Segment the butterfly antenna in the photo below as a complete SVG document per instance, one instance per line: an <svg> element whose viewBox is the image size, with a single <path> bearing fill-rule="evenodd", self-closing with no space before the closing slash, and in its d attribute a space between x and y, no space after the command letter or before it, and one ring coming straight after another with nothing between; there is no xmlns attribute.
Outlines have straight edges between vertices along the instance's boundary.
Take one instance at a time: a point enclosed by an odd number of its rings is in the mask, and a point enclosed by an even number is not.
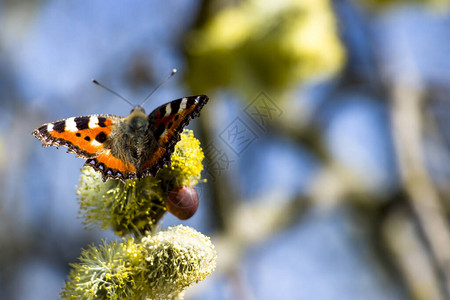
<svg viewBox="0 0 450 300"><path fill-rule="evenodd" d="M122 96L116 92L105 86L98 82L97 80L93 79L92 82L97 85L105 89L113 94L117 96L129 104L133 107L136 106L134 105L127 99Z"/></svg>
<svg viewBox="0 0 450 300"><path fill-rule="evenodd" d="M153 89L149 95L148 95L140 105L142 107L148 100L151 96L153 94L165 83L173 76L174 76L177 71L178 70L174 68L169 76Z"/></svg>

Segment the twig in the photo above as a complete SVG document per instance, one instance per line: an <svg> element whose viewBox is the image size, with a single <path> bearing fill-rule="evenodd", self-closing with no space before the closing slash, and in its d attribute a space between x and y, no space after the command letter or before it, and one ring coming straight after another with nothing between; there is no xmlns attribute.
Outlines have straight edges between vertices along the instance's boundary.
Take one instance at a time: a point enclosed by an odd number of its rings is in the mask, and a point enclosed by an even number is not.
<svg viewBox="0 0 450 300"><path fill-rule="evenodd" d="M431 180L425 165L423 152L422 135L422 120L421 107L423 104L423 99L421 91L416 88L412 88L413 85L400 82L396 82L392 88L392 106L391 115L393 127L394 139L396 149L400 167L400 172L405 189L409 195L409 201L417 218L424 235L424 239L428 244L437 269L442 281L443 292L449 297L450 295L450 234L449 229L441 202Z"/></svg>

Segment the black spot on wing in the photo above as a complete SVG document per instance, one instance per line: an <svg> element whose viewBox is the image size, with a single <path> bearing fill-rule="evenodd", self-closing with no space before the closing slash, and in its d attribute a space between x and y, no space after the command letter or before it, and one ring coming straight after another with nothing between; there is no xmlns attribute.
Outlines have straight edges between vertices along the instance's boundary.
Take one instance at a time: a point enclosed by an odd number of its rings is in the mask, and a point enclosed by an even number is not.
<svg viewBox="0 0 450 300"><path fill-rule="evenodd" d="M161 136L165 129L165 125L162 123L160 123L160 124L157 128L154 133L154 137L157 139Z"/></svg>
<svg viewBox="0 0 450 300"><path fill-rule="evenodd" d="M89 129L89 125L90 117L76 117L74 120L76 124L77 129L80 130Z"/></svg>
<svg viewBox="0 0 450 300"><path fill-rule="evenodd" d="M65 120L60 120L62 121L58 121L54 123L53 124L53 130L59 133L61 133L65 131Z"/></svg>
<svg viewBox="0 0 450 300"><path fill-rule="evenodd" d="M95 140L100 143L104 143L106 141L107 137L107 136L103 131L101 132L100 133L96 135Z"/></svg>
<svg viewBox="0 0 450 300"><path fill-rule="evenodd" d="M165 113L166 115L166 105L165 105L161 107L159 111L160 112L160 116L161 118L164 117Z"/></svg>
<svg viewBox="0 0 450 300"><path fill-rule="evenodd" d="M195 104L196 103L196 99L198 98L192 97L188 97L187 103L186 104L186 108L188 108Z"/></svg>
<svg viewBox="0 0 450 300"><path fill-rule="evenodd" d="M33 131L33 135L39 138L39 139L46 138L49 134L48 135L47 125L43 125Z"/></svg>
<svg viewBox="0 0 450 300"><path fill-rule="evenodd" d="M105 120L106 122L106 118L102 117L98 117L98 125L101 127L106 127Z"/></svg>
<svg viewBox="0 0 450 300"><path fill-rule="evenodd" d="M33 131L32 134L37 138L43 143L43 145L47 144L49 139L51 139L51 137L47 129L48 127L48 125L46 124L44 125L43 125Z"/></svg>
<svg viewBox="0 0 450 300"><path fill-rule="evenodd" d="M84 139L87 141L91 141L91 138L89 136L85 136Z"/></svg>
<svg viewBox="0 0 450 300"><path fill-rule="evenodd" d="M171 115L177 114L179 110L182 99L177 100L173 101L170 103L171 107Z"/></svg>
<svg viewBox="0 0 450 300"><path fill-rule="evenodd" d="M81 135L78 131L76 134L77 137L81 137Z"/></svg>

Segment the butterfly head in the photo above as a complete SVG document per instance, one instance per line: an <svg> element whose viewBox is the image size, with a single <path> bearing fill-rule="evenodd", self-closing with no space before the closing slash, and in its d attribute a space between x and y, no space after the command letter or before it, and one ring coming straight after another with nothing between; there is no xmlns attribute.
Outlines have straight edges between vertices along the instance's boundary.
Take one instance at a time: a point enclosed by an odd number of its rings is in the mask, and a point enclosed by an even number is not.
<svg viewBox="0 0 450 300"><path fill-rule="evenodd" d="M146 114L144 109L140 106L134 106L130 113L130 114L127 118L128 127L130 131L136 132L140 132L144 133L147 131L148 125L148 117Z"/></svg>
<svg viewBox="0 0 450 300"><path fill-rule="evenodd" d="M135 105L137 106L134 106L130 112L130 114L132 114L136 112L141 112L145 114L145 112L144 108L143 108L139 105Z"/></svg>

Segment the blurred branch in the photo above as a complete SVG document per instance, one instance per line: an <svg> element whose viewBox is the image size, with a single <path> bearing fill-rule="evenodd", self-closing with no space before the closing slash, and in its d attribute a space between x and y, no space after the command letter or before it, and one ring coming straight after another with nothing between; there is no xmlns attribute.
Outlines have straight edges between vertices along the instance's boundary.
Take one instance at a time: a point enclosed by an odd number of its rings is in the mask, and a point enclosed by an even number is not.
<svg viewBox="0 0 450 300"><path fill-rule="evenodd" d="M429 166L430 172L436 171L441 169L441 164L446 165L450 157L450 140L447 136L448 129L447 121L448 117L448 107L440 105L435 95L431 94L432 95L427 94L430 106L424 113L424 122L426 125L426 131L427 139L429 138L438 145L438 147L434 147L432 156L429 162ZM434 184L442 202L443 208L445 208L445 213L448 214L450 202L450 187L447 180L442 177L438 176L433 178L434 180Z"/></svg>
<svg viewBox="0 0 450 300"><path fill-rule="evenodd" d="M395 259L399 263L398 268L402 278L403 277L413 299L431 299L440 300L444 298L439 289L439 280L425 248L418 233L418 228L411 218L409 210L402 207L396 207L388 212L388 214L382 225L382 235L387 244L388 248Z"/></svg>
<svg viewBox="0 0 450 300"><path fill-rule="evenodd" d="M421 92L418 88L413 88L414 85L401 82L395 82L391 90L392 106L391 114L392 120L395 145L399 162L401 176L406 190L409 195L409 199L410 203L419 223L420 227L423 232L425 241L427 242L436 267L442 280L443 291L447 297L450 297L450 234L449 229L441 202L431 180L425 165L423 152L422 137L422 114L423 96Z"/></svg>

